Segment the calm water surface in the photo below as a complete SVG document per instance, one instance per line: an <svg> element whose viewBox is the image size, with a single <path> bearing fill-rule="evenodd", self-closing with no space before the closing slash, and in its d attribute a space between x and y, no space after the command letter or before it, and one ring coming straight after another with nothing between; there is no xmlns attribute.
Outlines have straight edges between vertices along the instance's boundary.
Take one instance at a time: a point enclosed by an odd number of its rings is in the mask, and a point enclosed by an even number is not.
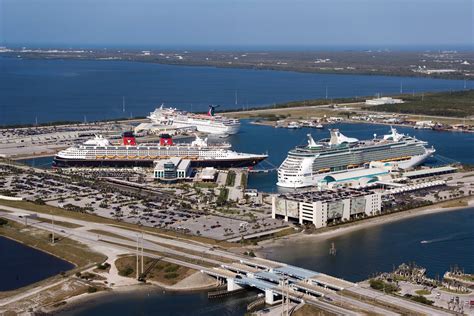
<svg viewBox="0 0 474 316"><path fill-rule="evenodd" d="M464 210L434 214L407 219L363 229L319 242L303 241L288 241L284 245L267 248L264 253L266 257L347 279L353 281L360 281L369 277L376 272L392 271L393 267L402 263L414 262L428 269L427 273L432 277L441 276L452 266L457 265L465 269L465 273L474 273L474 207ZM338 252L335 256L329 255L329 250L333 241Z"/></svg>
<svg viewBox="0 0 474 316"><path fill-rule="evenodd" d="M0 291L4 291L16 289L39 281L64 271L71 270L74 266L70 263L48 254L3 237L0 237L0 276L1 280L0 285Z"/></svg>
<svg viewBox="0 0 474 316"><path fill-rule="evenodd" d="M193 111L206 111L209 104L218 104L225 108L241 108L247 106L258 106L297 100L325 97L327 87L330 98L374 95L378 93L387 94L399 93L401 82L405 92L438 91L461 90L464 86L464 81L456 80L443 80L424 78L409 78L389 76L338 75L324 74L310 74L291 72L203 67L175 66L133 62L113 61L29 60L0 57L0 125L7 124L43 122L62 120L89 121L94 120L146 115L161 103ZM467 88L474 88L474 82L468 81ZM126 101L125 112L122 106L123 95Z"/></svg>
<svg viewBox="0 0 474 316"><path fill-rule="evenodd" d="M98 297L88 301L85 305L73 310L66 310L58 314L61 316L65 315L82 316L97 315L104 316L113 315L170 316L185 316L196 315L223 316L244 315L246 311L246 305L256 298L256 292L248 292L225 299L209 300L206 293L192 293L188 294L170 293L163 294L163 292L158 290L150 290L146 292L142 291L138 291L134 293L119 293Z"/></svg>

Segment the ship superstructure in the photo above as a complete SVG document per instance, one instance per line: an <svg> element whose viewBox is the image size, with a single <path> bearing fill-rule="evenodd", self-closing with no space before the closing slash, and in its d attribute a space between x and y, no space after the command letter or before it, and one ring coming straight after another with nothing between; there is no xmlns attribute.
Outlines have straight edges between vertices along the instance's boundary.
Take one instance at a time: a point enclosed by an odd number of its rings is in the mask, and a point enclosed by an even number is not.
<svg viewBox="0 0 474 316"><path fill-rule="evenodd" d="M160 143L148 144L138 144L132 132L124 132L121 144L113 144L101 136L97 136L93 139L87 141L81 145L73 146L59 152L54 159L54 167L152 167L155 160L166 159L173 157L178 157L191 160L192 167L208 167L208 166L221 168L238 167L247 167L256 165L261 161L267 158L267 155L242 153L231 150L229 144L208 144L207 139L203 139L198 137L191 143L180 143L174 144L170 135L161 135Z"/></svg>
<svg viewBox="0 0 474 316"><path fill-rule="evenodd" d="M225 134L230 135L238 133L240 126L239 120L226 118L215 114L215 110L216 106L210 106L207 115L190 113L188 112L179 110L175 108L164 108L162 104L160 107L151 112L148 117L154 124L161 125L168 125L177 128L196 128L197 131L210 134Z"/></svg>
<svg viewBox="0 0 474 316"><path fill-rule="evenodd" d="M308 144L304 146L299 146L289 151L288 155L281 165L278 170L278 186L290 188L297 188L315 185L327 175L365 167L371 162L375 161L396 163L400 169L406 169L418 165L435 152L435 148L427 148L427 143L410 136L399 133L392 127L390 133L380 138L375 137L369 140L363 140L347 137L335 129L330 130L331 137L316 142L308 133Z"/></svg>

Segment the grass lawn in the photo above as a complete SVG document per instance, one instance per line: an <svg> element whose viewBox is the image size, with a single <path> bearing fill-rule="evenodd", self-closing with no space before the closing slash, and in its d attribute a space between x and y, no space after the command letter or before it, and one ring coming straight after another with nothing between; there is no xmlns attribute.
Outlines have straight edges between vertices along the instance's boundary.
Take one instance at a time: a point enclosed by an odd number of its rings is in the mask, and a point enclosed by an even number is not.
<svg viewBox="0 0 474 316"><path fill-rule="evenodd" d="M431 294L431 292L427 290L421 289L420 290L416 290L415 293L418 295L427 295Z"/></svg>
<svg viewBox="0 0 474 316"><path fill-rule="evenodd" d="M107 231L96 229L92 229L87 231L100 235L103 235L115 238L120 239L131 241L132 241L132 239Z"/></svg>
<svg viewBox="0 0 474 316"><path fill-rule="evenodd" d="M147 276L147 279L168 285L173 285L196 272L196 270L163 261L158 261L156 265L151 270ZM135 278L136 274L136 257L134 256L121 257L114 262L120 275ZM144 266L145 270L153 263L154 258L144 257Z"/></svg>
<svg viewBox="0 0 474 316"><path fill-rule="evenodd" d="M0 208L1 210L1 205L18 208L49 215L51 214L90 222L108 224L127 229L137 231L141 231L137 225L118 221L93 214L70 211L56 207L45 205L39 205L31 202L23 201L12 201L0 200ZM149 233L169 238L179 238L192 241L209 244L210 245L218 245L224 248L238 247L238 244L231 243L224 241L218 241L213 239L200 236L192 236L168 230L143 226L142 230Z"/></svg>
<svg viewBox="0 0 474 316"><path fill-rule="evenodd" d="M328 312L318 308L318 307L306 304L300 308L293 313L291 314L294 316L312 316L316 315L327 316L331 316L336 315L336 314Z"/></svg>
<svg viewBox="0 0 474 316"><path fill-rule="evenodd" d="M465 117L474 115L474 90L469 90L465 91L448 92L434 93L425 93L423 97L419 95L415 96L409 95L402 95L401 98L406 102L402 104L381 105L373 107L367 107L367 109L381 111L402 113L454 117Z"/></svg>
<svg viewBox="0 0 474 316"><path fill-rule="evenodd" d="M68 228L76 228L83 227L83 226L78 224L62 221L60 221L54 220L54 225L62 226ZM52 219L50 218L43 217L39 217L33 220L39 220L37 221L51 223Z"/></svg>

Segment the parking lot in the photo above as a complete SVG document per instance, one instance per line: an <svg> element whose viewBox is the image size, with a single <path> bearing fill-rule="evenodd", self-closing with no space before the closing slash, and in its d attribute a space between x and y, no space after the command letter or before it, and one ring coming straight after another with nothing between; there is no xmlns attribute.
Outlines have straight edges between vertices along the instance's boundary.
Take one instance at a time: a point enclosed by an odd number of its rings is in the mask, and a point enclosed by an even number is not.
<svg viewBox="0 0 474 316"><path fill-rule="evenodd" d="M281 221L272 219L264 212L252 211L244 207L238 212L223 214L215 209L210 201L213 197L212 189L197 192L187 187L170 189L174 195L160 197L156 196L148 198L113 188L102 183L97 184L89 178L80 178L75 174L73 179L66 175L59 175L46 172L39 173L31 171L27 172L8 167L0 167L1 178L0 182L1 188L0 194L18 197L40 204L45 204L77 212L85 212L120 221L153 227L178 231L192 235L208 237L219 240L223 240L273 229L287 225Z"/></svg>

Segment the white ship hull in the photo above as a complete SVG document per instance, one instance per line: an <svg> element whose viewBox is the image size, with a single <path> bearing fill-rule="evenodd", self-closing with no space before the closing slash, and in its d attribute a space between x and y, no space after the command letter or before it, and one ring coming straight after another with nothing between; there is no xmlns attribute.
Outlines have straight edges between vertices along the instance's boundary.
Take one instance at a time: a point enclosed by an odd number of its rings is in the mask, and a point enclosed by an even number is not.
<svg viewBox="0 0 474 316"><path fill-rule="evenodd" d="M99 136L80 145L73 146L58 152L54 159L54 167L104 167L108 166L113 167L152 167L155 160L168 159L172 157L177 157L190 160L193 167L209 167L209 166L222 168L241 167L247 167L254 166L263 160L267 158L267 155L260 155L256 154L242 153L231 150L227 144L215 145L211 146L207 144L207 139L202 139L198 137L191 144L173 144L170 137L162 137L159 144L137 144L133 135L127 135L128 131L123 138L123 145L119 144L112 144L106 139Z"/></svg>
<svg viewBox="0 0 474 316"><path fill-rule="evenodd" d="M306 175L306 176L302 173L293 177L293 179L289 180L283 180L279 178L277 186L285 188L301 188L311 186L315 186L328 175L332 175L336 173L340 173L347 172L347 170L342 171L322 173L315 175ZM416 166L422 163L435 152L431 149L427 150L425 154L416 156L413 156L408 160L398 163L398 167L402 169L408 169ZM351 169L350 171L363 169L365 167Z"/></svg>
<svg viewBox="0 0 474 316"><path fill-rule="evenodd" d="M240 128L240 124L226 125L218 123L215 123L211 121L207 122L203 121L204 122L192 120L185 121L181 121L173 120L172 125L178 128L195 127L197 131L209 134L226 134L230 135L237 134Z"/></svg>
<svg viewBox="0 0 474 316"><path fill-rule="evenodd" d="M148 117L154 124L160 125L171 126L177 128L194 128L198 131L208 134L219 134L232 135L238 133L240 129L240 122L234 119L230 119L220 116L206 115L202 115L190 113L184 111L180 111L174 108L165 108L161 107L154 110L156 111L150 113Z"/></svg>

